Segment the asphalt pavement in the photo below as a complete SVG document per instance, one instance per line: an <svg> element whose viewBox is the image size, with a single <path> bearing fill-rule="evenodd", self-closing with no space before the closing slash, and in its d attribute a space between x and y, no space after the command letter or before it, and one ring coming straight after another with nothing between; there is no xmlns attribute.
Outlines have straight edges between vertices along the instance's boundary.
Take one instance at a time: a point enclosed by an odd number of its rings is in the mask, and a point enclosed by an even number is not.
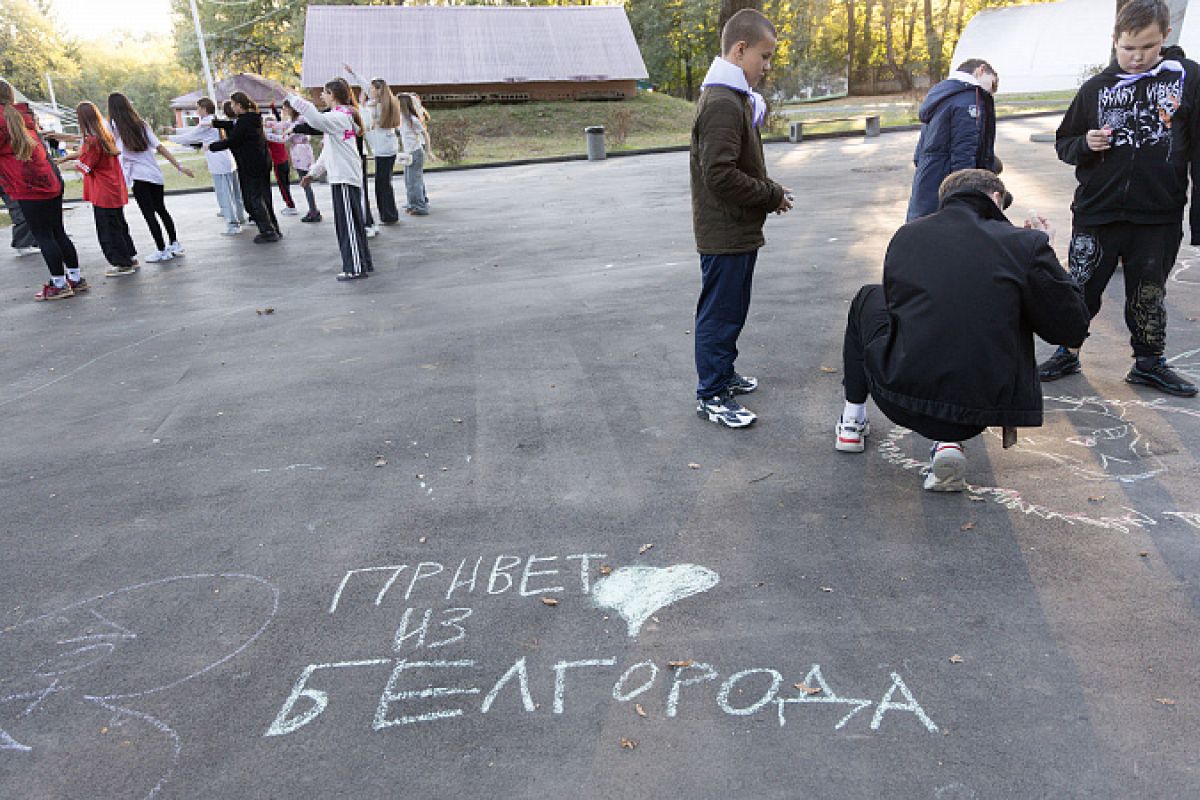
<svg viewBox="0 0 1200 800"><path fill-rule="evenodd" d="M341 284L328 188L318 190L324 223L281 217L286 239L273 246L223 236L211 194L168 197L188 255L107 280L86 205L67 214L92 290L59 303L31 301L46 272L36 259L0 255L0 796L15 798L942 798L1181 798L1198 796L1200 536L1200 404L1122 382L1130 360L1117 274L1083 354L1084 373L1047 386L1047 423L1006 452L990 433L968 444L968 493L934 496L919 489L929 443L877 416L866 454L835 453L832 428L841 406L840 353L846 307L859 285L878 280L888 239L904 218L916 133L767 146L769 171L797 195L792 213L769 219L738 367L762 383L745 401L761 418L750 430L728 431L695 417L691 328L700 275L691 237L686 153L428 175L431 216L403 219L370 242L377 270L369 280ZM1002 122L998 145L1017 216L1033 209L1059 224L1058 251L1065 254L1073 176L1048 145L1029 142L1052 122ZM1186 246L1168 289L1168 358L1200 378L1200 250ZM134 206L126 212L143 257L152 242Z"/></svg>

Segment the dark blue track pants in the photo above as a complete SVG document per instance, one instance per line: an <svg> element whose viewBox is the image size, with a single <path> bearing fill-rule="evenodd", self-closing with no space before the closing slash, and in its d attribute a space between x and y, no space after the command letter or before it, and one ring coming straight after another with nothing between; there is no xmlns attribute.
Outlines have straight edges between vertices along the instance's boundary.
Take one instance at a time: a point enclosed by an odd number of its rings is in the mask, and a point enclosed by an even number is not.
<svg viewBox="0 0 1200 800"><path fill-rule="evenodd" d="M750 305L752 280L757 254L756 250L747 253L718 255L701 255L702 288L697 307L695 327L695 357L698 376L697 397L709 397L721 393L733 379L735 361L738 354L737 340L744 326Z"/></svg>

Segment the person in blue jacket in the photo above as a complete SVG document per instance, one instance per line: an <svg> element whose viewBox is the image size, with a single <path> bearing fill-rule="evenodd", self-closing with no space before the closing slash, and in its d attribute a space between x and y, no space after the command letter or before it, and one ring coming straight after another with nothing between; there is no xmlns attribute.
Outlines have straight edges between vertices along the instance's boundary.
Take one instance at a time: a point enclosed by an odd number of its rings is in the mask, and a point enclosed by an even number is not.
<svg viewBox="0 0 1200 800"><path fill-rule="evenodd" d="M967 59L945 80L935 85L928 93L919 110L922 128L914 156L916 168L906 222L938 211L938 190L943 180L952 173L964 169L985 169L998 174L1002 170L994 152L996 126L993 95L998 85L998 77L993 67L983 59Z"/></svg>

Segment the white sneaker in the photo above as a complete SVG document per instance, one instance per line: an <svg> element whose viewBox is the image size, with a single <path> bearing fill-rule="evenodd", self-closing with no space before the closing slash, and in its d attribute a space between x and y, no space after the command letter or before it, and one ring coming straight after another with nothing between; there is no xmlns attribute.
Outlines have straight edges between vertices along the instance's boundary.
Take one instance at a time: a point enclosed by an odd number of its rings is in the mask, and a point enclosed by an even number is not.
<svg viewBox="0 0 1200 800"><path fill-rule="evenodd" d="M222 235L229 236L235 236L242 233L242 226L235 223L227 226Z"/></svg>
<svg viewBox="0 0 1200 800"><path fill-rule="evenodd" d="M174 256L181 256L186 255L186 251L179 241L174 241L168 246L167 250Z"/></svg>
<svg viewBox="0 0 1200 800"><path fill-rule="evenodd" d="M174 256L169 248L155 252L145 258L148 263L164 262L174 259Z"/></svg>
<svg viewBox="0 0 1200 800"><path fill-rule="evenodd" d="M836 437L835 444L835 450L842 452L859 453L865 451L865 437L870 433L869 421L865 419L861 422L850 421L840 418L835 428Z"/></svg>
<svg viewBox="0 0 1200 800"><path fill-rule="evenodd" d="M964 477L966 460L962 444L957 442L937 442L931 450L931 464L924 483L924 489L928 491L947 492L962 492L965 488Z"/></svg>
<svg viewBox="0 0 1200 800"><path fill-rule="evenodd" d="M39 247L35 246L31 246L27 247L22 247L16 248L16 256L21 257L31 255L40 254L41 252Z"/></svg>
<svg viewBox="0 0 1200 800"><path fill-rule="evenodd" d="M377 227L373 225L365 227L365 234L367 238L373 238L377 236L379 232Z"/></svg>
<svg viewBox="0 0 1200 800"><path fill-rule="evenodd" d="M293 207L286 207L281 210L280 214L287 216L296 216L299 212Z"/></svg>

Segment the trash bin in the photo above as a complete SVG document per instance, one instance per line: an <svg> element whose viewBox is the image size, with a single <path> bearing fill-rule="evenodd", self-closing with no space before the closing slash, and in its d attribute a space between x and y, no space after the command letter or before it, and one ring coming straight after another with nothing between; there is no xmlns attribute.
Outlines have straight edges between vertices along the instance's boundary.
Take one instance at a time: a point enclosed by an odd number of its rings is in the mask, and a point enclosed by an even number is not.
<svg viewBox="0 0 1200 800"><path fill-rule="evenodd" d="M606 158L606 153L604 136L605 130L603 126L590 126L585 128L586 140L586 150L588 160L602 160Z"/></svg>

